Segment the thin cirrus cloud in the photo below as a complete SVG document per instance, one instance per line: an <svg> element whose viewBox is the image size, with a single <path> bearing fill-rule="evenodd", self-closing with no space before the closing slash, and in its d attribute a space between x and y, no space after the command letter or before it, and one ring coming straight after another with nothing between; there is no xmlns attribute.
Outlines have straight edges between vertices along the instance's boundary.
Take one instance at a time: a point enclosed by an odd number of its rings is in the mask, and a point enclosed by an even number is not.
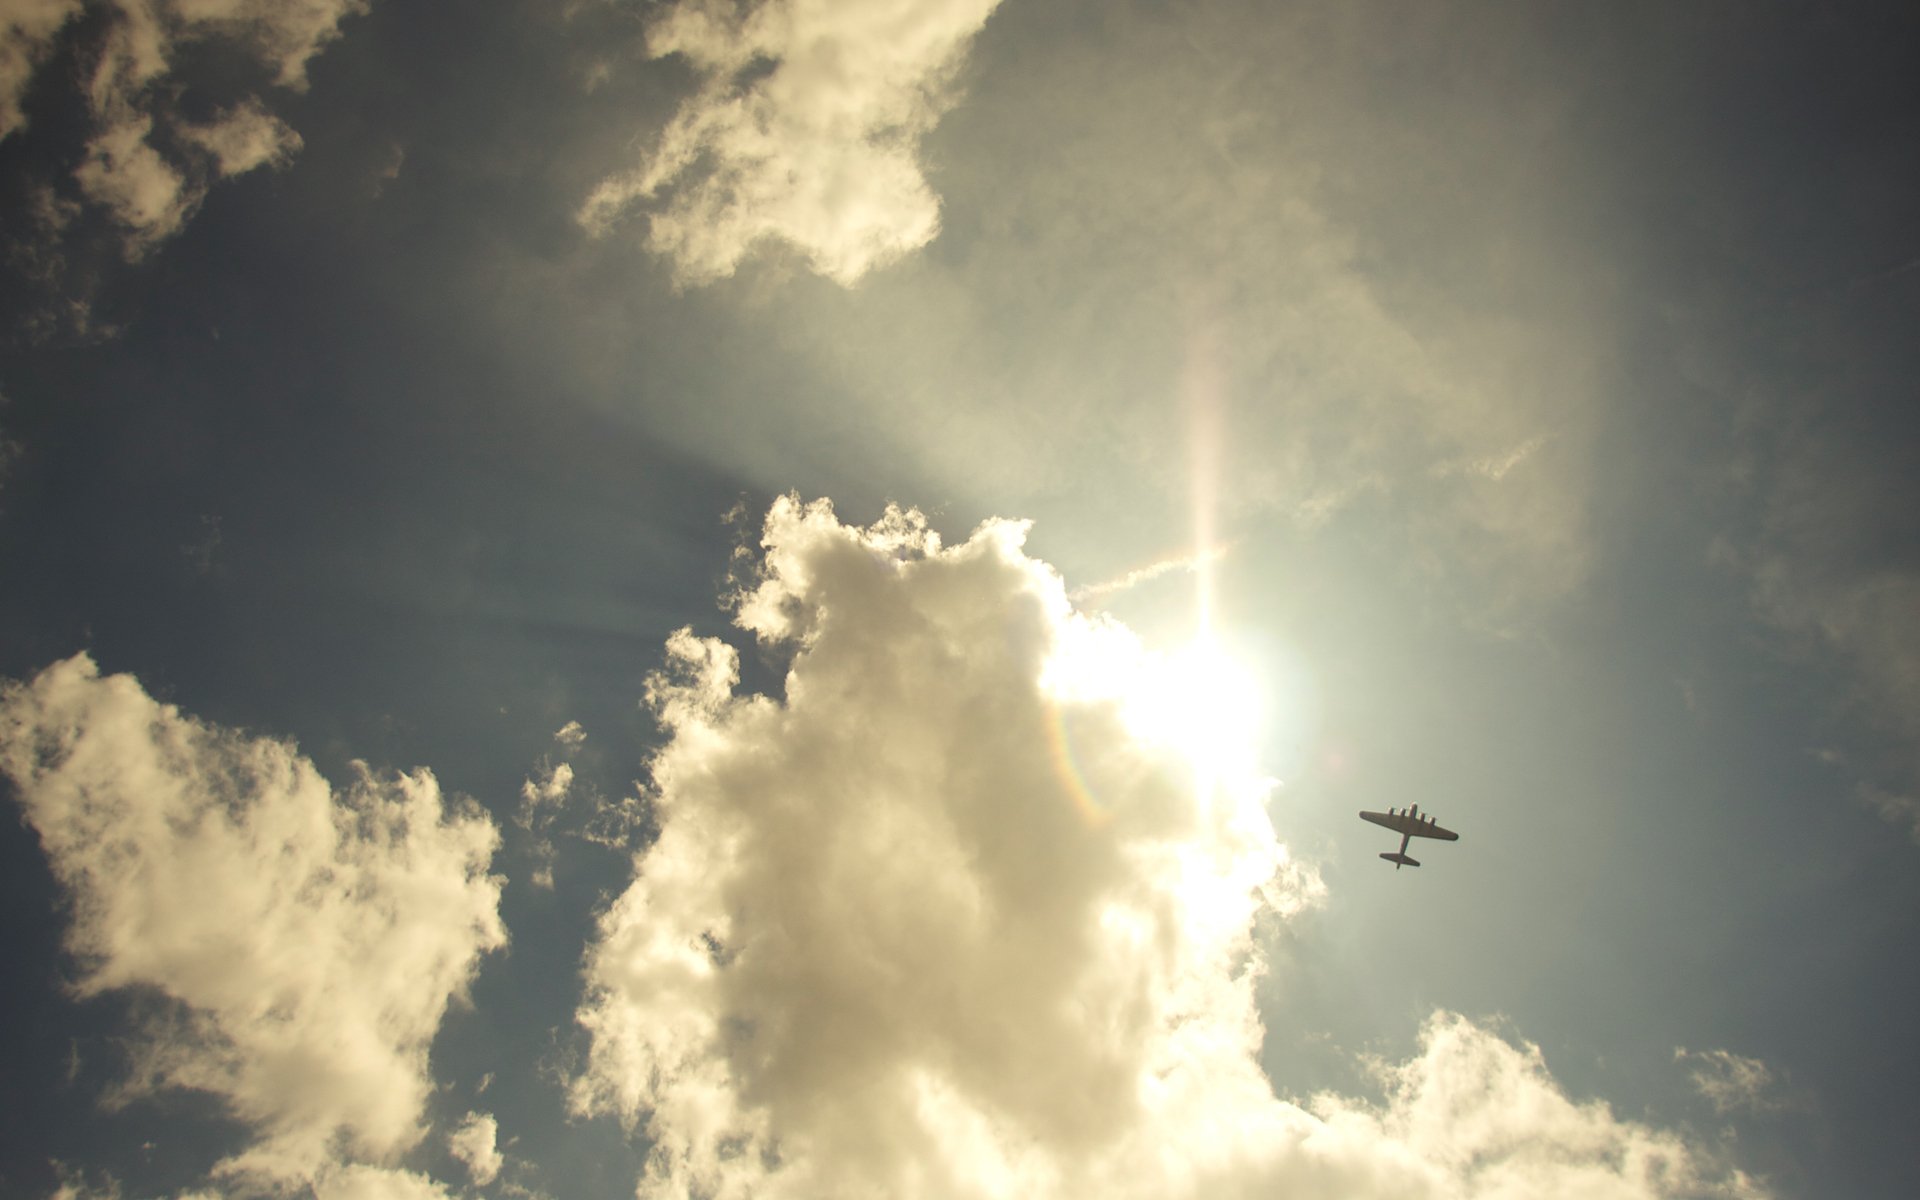
<svg viewBox="0 0 1920 1200"><path fill-rule="evenodd" d="M837 1194L1103 1196L1428 1196L1765 1194L1706 1147L1564 1096L1538 1054L1454 1014L1434 1014L1411 1061L1379 1068L1382 1104L1324 1094L1303 1105L1278 1098L1258 1063L1263 1031L1253 992L1265 966L1255 928L1296 918L1323 894L1316 872L1290 858L1267 816L1264 782L1226 777L1204 791L1154 730L1129 720L1134 685L1166 677L1123 625L1074 610L1058 574L1023 551L1024 525L994 521L947 548L917 514L894 510L869 529L842 525L827 504L785 498L768 514L759 582L737 598L737 620L771 652L791 656L783 698L736 694L737 654L724 643L679 632L647 695L668 739L650 765L660 837L636 858L633 884L606 913L587 959L589 1055L572 1088L575 1108L641 1125L652 1146L640 1196L786 1197ZM1205 708L1204 681L1187 701Z"/></svg>
<svg viewBox="0 0 1920 1200"><path fill-rule="evenodd" d="M1774 1071L1762 1060L1721 1049L1697 1051L1676 1047L1673 1061L1687 1065L1689 1083L1722 1116L1743 1111L1759 1114L1785 1107L1784 1101L1776 1094L1778 1081Z"/></svg>
<svg viewBox="0 0 1920 1200"><path fill-rule="evenodd" d="M507 941L497 910L501 882L486 872L499 838L492 823L470 803L445 799L430 772L377 777L364 769L351 786L336 790L291 745L202 723L152 699L130 675L105 676L84 653L0 691L0 763L73 906L66 942L80 968L76 989L83 996L150 988L170 1001L131 1041L132 1070L116 1094L122 1102L177 1087L213 1094L252 1132L250 1144L215 1167L215 1177L247 1186L313 1186L320 1195L428 1194L429 1181L390 1169L390 1160L419 1141L428 1092L427 1049L449 1004L463 993L481 957Z"/></svg>
<svg viewBox="0 0 1920 1200"><path fill-rule="evenodd" d="M1721 469L1731 488L1755 491L1759 516L1745 531L1715 538L1708 555L1713 562L1746 578L1755 614L1765 623L1803 645L1819 647L1840 668L1845 687L1830 721L1848 751L1830 750L1826 760L1852 777L1857 799L1920 842L1920 704L1920 573L1897 550L1912 537L1909 506L1899 503L1897 482L1876 458L1835 437L1789 424L1763 456L1750 448Z"/></svg>
<svg viewBox="0 0 1920 1200"><path fill-rule="evenodd" d="M304 89L307 63L338 34L339 22L366 9L366 0L307 0L292 4L261 0L112 0L99 43L82 54L90 74L80 83L95 127L73 176L82 197L105 210L122 229L127 256L136 259L183 228L214 181L289 162L302 146L301 137L252 93L240 96L203 121L190 120L176 108L175 58L179 46L214 41L270 72L275 86ZM27 126L22 102L34 77L82 6L69 0L14 0L0 24L0 139Z"/></svg>
<svg viewBox="0 0 1920 1200"><path fill-rule="evenodd" d="M744 258L762 243L781 242L801 252L813 270L844 285L927 244L939 230L939 203L918 160L920 142L958 98L953 76L966 50L1000 0L776 0L744 10L731 4L686 0L653 21L646 36L651 57L683 56L701 77L697 92L682 105L642 164L603 179L581 207L578 220L593 234L605 234L628 209L645 200L663 201L650 217L648 246L669 259L681 284L706 284L733 274Z"/></svg>

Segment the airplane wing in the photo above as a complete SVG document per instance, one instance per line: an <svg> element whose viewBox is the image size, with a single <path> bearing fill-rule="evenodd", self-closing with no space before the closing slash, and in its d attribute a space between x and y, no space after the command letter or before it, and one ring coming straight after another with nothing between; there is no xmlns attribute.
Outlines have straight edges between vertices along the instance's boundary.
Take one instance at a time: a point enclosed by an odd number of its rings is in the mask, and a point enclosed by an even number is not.
<svg viewBox="0 0 1920 1200"><path fill-rule="evenodd" d="M1415 818L1404 813L1386 813L1362 811L1358 814L1366 820L1405 835L1451 841L1458 840L1459 835L1425 819Z"/></svg>

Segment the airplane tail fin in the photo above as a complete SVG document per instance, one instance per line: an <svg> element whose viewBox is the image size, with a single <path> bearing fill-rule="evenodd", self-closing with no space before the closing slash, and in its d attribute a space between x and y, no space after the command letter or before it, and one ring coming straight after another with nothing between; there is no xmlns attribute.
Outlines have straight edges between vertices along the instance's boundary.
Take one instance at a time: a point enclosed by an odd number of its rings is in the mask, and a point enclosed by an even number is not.
<svg viewBox="0 0 1920 1200"><path fill-rule="evenodd" d="M1420 867L1420 863L1403 853L1394 852L1390 853L1382 853L1378 856L1385 860L1396 863L1396 870L1401 866Z"/></svg>

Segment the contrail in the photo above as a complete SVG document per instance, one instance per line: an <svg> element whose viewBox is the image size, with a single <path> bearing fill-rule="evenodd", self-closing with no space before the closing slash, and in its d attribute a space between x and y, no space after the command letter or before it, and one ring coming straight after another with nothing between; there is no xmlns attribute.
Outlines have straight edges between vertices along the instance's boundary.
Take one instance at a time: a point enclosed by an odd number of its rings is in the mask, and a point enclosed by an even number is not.
<svg viewBox="0 0 1920 1200"><path fill-rule="evenodd" d="M1162 560L1129 572L1115 579L1078 588L1069 593L1069 599L1077 603L1098 600L1174 572L1193 572L1224 557L1233 547L1233 542L1209 548L1194 555Z"/></svg>

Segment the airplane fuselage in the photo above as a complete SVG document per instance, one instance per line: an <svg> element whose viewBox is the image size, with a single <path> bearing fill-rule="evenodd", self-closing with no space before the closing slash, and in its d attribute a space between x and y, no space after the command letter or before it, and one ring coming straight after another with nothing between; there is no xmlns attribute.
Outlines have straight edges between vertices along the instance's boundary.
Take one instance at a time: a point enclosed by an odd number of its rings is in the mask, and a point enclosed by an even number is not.
<svg viewBox="0 0 1920 1200"><path fill-rule="evenodd" d="M1378 855L1383 859L1394 863L1397 871L1402 866L1420 866L1419 861L1410 857L1406 852L1412 838L1416 836L1450 841L1458 839L1458 834L1439 826L1432 816L1421 816L1418 805L1414 804L1405 812L1390 808L1386 814L1364 811L1359 815L1367 821L1384 826L1403 835L1398 851Z"/></svg>

